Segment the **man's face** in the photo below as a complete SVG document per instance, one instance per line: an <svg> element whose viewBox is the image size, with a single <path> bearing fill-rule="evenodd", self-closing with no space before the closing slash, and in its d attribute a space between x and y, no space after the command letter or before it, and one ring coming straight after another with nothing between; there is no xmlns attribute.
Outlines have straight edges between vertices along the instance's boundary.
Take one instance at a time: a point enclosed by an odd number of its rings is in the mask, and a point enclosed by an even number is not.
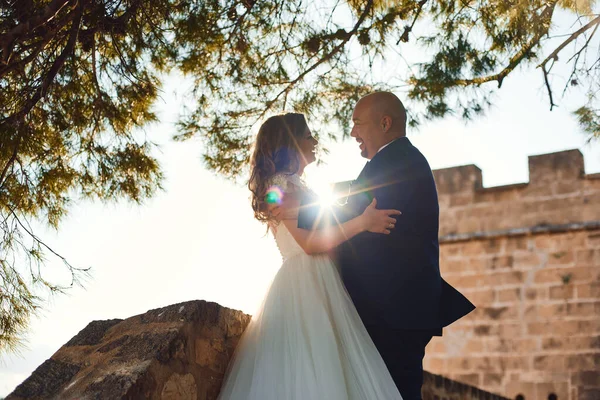
<svg viewBox="0 0 600 400"><path fill-rule="evenodd" d="M351 131L351 135L359 144L361 152L361 156L370 160L374 157L380 147L382 132L381 128L376 120L374 113L369 106L368 101L359 101L355 107L352 118L353 120L353 127Z"/></svg>

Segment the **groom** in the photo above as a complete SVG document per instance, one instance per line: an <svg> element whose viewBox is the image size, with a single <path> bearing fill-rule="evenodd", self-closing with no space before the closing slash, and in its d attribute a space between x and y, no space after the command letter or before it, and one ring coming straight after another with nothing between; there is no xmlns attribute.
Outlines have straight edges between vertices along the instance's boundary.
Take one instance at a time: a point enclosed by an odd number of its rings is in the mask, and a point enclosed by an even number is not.
<svg viewBox="0 0 600 400"><path fill-rule="evenodd" d="M406 136L406 112L402 103L393 93L377 92L364 97L356 104L352 118L354 124L351 135L358 143L363 157L370 160L351 186L351 192L346 205L327 210L319 209L314 198L303 198L298 217L298 228L314 229L325 223L342 223L361 214L375 197L379 209L399 209L402 213L390 235L381 235L365 232L342 244L333 252L346 287L370 335L387 366L404 400L420 400L423 377L422 362L426 346L433 336L441 336L442 328L472 311L475 306L440 277L438 244L439 207L436 188L432 172L426 159Z"/></svg>

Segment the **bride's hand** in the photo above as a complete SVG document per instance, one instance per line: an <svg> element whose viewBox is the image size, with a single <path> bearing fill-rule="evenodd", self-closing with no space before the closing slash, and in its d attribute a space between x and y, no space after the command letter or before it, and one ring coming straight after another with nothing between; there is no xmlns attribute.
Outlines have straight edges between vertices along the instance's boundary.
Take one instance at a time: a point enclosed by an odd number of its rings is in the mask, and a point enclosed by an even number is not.
<svg viewBox="0 0 600 400"><path fill-rule="evenodd" d="M379 210L376 208L377 204L376 198L370 204L365 210L361 216L364 224L365 230L375 233L390 234L391 230L395 227L396 219L391 216L394 215L401 215L400 211L392 209L386 210Z"/></svg>
<svg viewBox="0 0 600 400"><path fill-rule="evenodd" d="M271 213L277 220L293 220L298 219L298 216L300 204L300 199L298 194L294 193L285 193L282 200L279 205L270 205Z"/></svg>

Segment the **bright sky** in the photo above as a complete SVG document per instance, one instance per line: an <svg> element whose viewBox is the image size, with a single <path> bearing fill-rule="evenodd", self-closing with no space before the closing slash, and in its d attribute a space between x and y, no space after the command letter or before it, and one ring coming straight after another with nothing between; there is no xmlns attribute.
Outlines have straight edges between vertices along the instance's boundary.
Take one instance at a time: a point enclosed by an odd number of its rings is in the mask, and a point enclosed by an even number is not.
<svg viewBox="0 0 600 400"><path fill-rule="evenodd" d="M272 237L265 235L265 228L253 220L248 198L249 193L243 184L235 185L207 171L202 164L200 142L172 143L178 100L170 94L180 83L171 79L165 86L164 102L158 105L164 122L148 130L152 139L162 144L162 153L159 157L166 173L165 191L140 207L124 203L109 205L87 202L74 206L58 232L38 230L39 236L77 267L92 266L92 277L83 289L72 289L67 296L59 296L47 304L43 313L32 321L27 347L21 353L0 361L0 397L8 394L38 366L91 321L115 318L125 318L179 302L201 299L217 302L221 305L253 313L280 264L280 258ZM528 181L527 156L578 148L584 153L587 173L600 172L600 144L587 145L569 111L580 103L564 103L550 113L538 71L528 71L510 77L498 93L494 108L487 117L466 125L459 120L447 119L425 125L417 132L409 132L409 138L427 157L433 169L476 163L483 171L484 185L488 187ZM346 180L356 177L364 164L356 144L350 141L331 146L325 165L307 168L307 182ZM60 271L62 267L58 261L51 260L48 270Z"/></svg>

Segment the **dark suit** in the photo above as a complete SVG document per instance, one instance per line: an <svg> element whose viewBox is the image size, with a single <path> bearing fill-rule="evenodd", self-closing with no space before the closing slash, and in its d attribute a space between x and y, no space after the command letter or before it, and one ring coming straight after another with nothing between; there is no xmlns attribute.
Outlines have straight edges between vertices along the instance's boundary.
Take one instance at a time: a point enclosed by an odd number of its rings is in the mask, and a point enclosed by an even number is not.
<svg viewBox="0 0 600 400"><path fill-rule="evenodd" d="M336 248L334 254L346 287L363 321L381 354L405 400L419 399L422 380L422 360L425 347L433 335L441 335L442 328L470 312L476 307L441 278L439 268L439 244L438 240L439 206L433 174L425 157L405 138L400 138L381 150L365 167L351 187L351 193L345 206L324 210L315 205L315 199L308 196L302 200L298 226L304 229L314 229L327 223L344 222L361 214L375 196L378 209L399 209L402 213L390 235L377 234L366 232L358 235Z"/></svg>

